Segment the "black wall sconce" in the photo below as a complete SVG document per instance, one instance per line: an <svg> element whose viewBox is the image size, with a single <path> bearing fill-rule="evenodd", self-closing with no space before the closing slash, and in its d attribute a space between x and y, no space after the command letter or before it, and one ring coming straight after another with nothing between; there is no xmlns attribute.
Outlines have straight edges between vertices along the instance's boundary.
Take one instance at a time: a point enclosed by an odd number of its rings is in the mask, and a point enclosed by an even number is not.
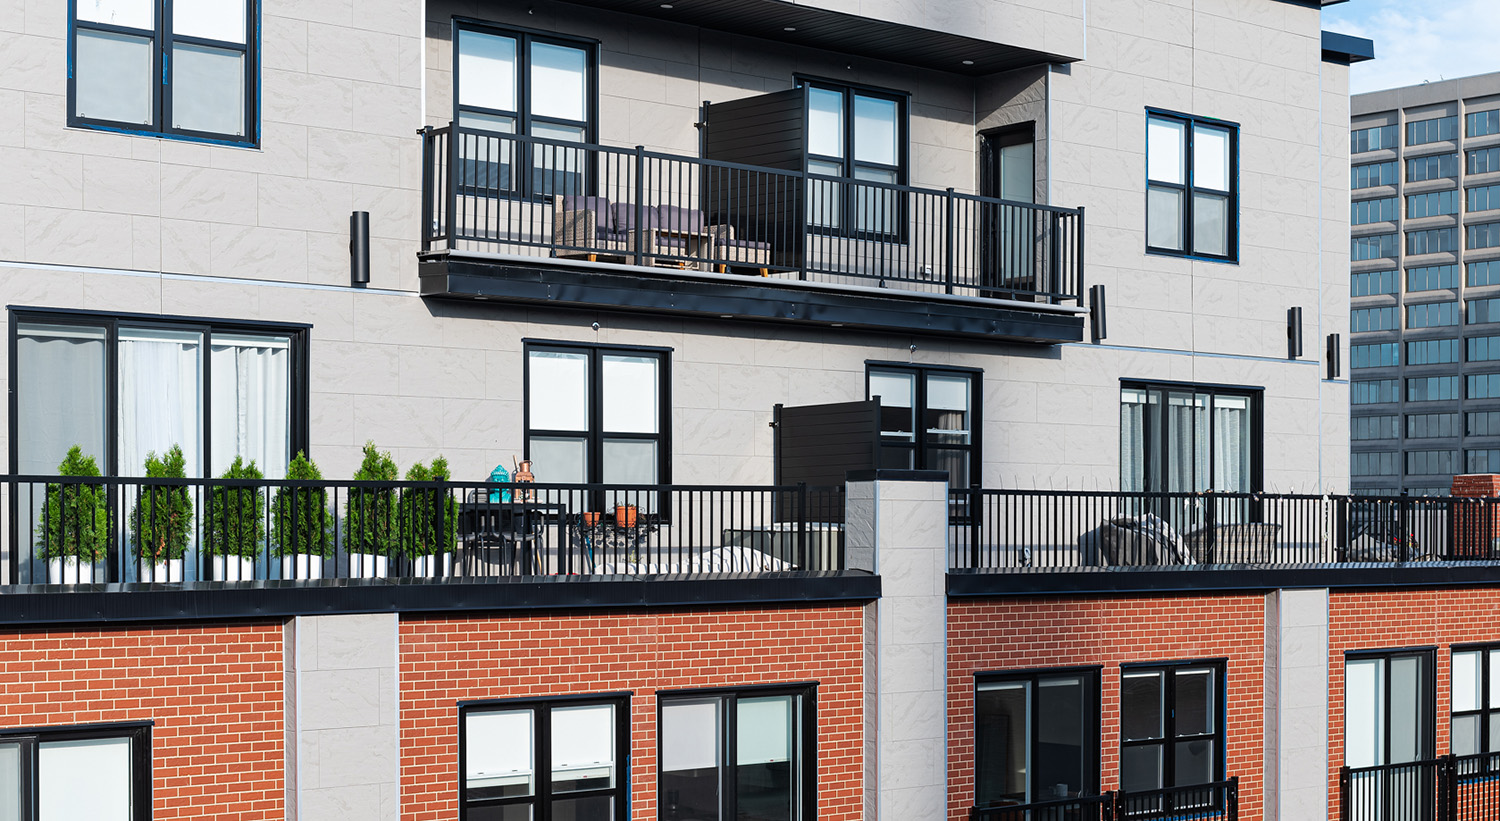
<svg viewBox="0 0 1500 821"><path fill-rule="evenodd" d="M1089 292L1089 316L1092 338L1095 343L1106 338L1107 334L1105 285L1097 284L1090 287Z"/></svg>
<svg viewBox="0 0 1500 821"><path fill-rule="evenodd" d="M1303 352L1302 307L1294 307L1287 310L1288 359L1296 359L1301 357Z"/></svg>
<svg viewBox="0 0 1500 821"><path fill-rule="evenodd" d="M1327 335L1326 349L1327 379L1331 380L1339 378L1341 371L1341 339L1339 334L1331 334Z"/></svg>
<svg viewBox="0 0 1500 821"><path fill-rule="evenodd" d="M350 223L351 287L363 287L369 284L370 278L370 247L369 212L361 211L351 212Z"/></svg>

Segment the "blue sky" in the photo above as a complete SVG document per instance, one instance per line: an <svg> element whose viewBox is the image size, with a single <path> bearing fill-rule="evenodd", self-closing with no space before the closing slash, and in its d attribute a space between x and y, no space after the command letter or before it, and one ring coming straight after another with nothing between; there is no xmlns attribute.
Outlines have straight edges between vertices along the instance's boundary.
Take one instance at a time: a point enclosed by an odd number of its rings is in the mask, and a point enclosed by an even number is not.
<svg viewBox="0 0 1500 821"><path fill-rule="evenodd" d="M1352 0L1323 10L1323 28L1372 39L1375 43L1376 59L1353 66L1351 76L1351 93L1359 93L1500 70L1500 0Z"/></svg>

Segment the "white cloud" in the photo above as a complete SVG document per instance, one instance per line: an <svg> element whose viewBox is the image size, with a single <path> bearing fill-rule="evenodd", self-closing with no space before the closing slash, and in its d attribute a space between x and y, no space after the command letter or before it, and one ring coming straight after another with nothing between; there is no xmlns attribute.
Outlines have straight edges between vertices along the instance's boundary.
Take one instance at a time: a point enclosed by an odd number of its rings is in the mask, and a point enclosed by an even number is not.
<svg viewBox="0 0 1500 821"><path fill-rule="evenodd" d="M1374 40L1376 59L1353 66L1351 76L1351 92L1360 93L1500 70L1500 3L1495 0L1375 0L1353 0L1324 11L1323 28Z"/></svg>

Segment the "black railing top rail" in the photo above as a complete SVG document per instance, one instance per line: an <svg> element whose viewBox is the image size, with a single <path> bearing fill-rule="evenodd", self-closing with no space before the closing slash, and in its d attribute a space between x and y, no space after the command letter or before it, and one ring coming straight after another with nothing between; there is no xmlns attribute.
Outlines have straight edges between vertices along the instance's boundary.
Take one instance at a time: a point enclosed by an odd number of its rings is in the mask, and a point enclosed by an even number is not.
<svg viewBox="0 0 1500 821"><path fill-rule="evenodd" d="M1096 795L1057 799L1005 806L971 807L969 815L971 821L1123 821L1127 819L1155 819L1159 821L1187 821L1191 819L1224 818L1228 821L1238 821L1239 778L1235 776L1224 780L1145 791L1111 790Z"/></svg>
<svg viewBox="0 0 1500 821"><path fill-rule="evenodd" d="M147 486L163 486L268 487L312 488L325 487L439 489L589 491L708 493L775 492L843 492L843 486L816 486L803 484L781 485L673 484L506 482L446 479L433 481L326 479L316 480L256 479L233 479L209 477L172 478L123 476L64 476L45 474L0 474L0 483L23 484L67 484L92 485L125 484Z"/></svg>
<svg viewBox="0 0 1500 821"><path fill-rule="evenodd" d="M998 805L971 808L969 816L972 821L1028 821L1032 819L1071 818L1076 817L1076 811L1091 807L1097 808L1109 805L1114 799L1114 794L1107 792L1099 795L1044 800L1024 804ZM1097 812L1091 817L1099 817Z"/></svg>

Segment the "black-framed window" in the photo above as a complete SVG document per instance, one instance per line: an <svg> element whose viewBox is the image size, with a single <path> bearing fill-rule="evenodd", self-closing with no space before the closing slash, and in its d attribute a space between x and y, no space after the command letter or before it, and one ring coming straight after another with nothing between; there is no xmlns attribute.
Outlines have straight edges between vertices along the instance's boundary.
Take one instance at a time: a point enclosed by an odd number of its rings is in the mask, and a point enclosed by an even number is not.
<svg viewBox="0 0 1500 821"><path fill-rule="evenodd" d="M526 701L512 700L462 704L459 711L460 774L459 797L461 821L616 819L628 817L629 705L627 695L607 695Z"/></svg>
<svg viewBox="0 0 1500 821"><path fill-rule="evenodd" d="M190 476L219 476L237 456L252 459L269 478L281 478L292 455L308 448L308 326L231 320L124 314L104 314L17 308L10 312L11 470L23 474L51 475L72 445L80 445L106 475L143 476L145 454L182 446Z"/></svg>
<svg viewBox="0 0 1500 821"><path fill-rule="evenodd" d="M816 689L812 684L719 691L659 693L657 802L660 821L685 821L689 819L754 819L758 821L813 821L816 817Z"/></svg>
<svg viewBox="0 0 1500 821"><path fill-rule="evenodd" d="M1415 402L1458 399L1460 392L1459 376L1455 375L1447 376L1419 377L1406 379L1406 401Z"/></svg>
<svg viewBox="0 0 1500 821"><path fill-rule="evenodd" d="M1500 435L1500 411L1482 411L1480 412L1466 412L1465 417L1465 425L1464 436L1483 436Z"/></svg>
<svg viewBox="0 0 1500 821"><path fill-rule="evenodd" d="M249 145L258 140L258 8L256 0L69 0L70 30L68 77L69 125Z"/></svg>
<svg viewBox="0 0 1500 821"><path fill-rule="evenodd" d="M1500 373L1488 373L1484 374L1470 374L1465 377L1467 384L1464 398L1473 399L1481 399L1500 398Z"/></svg>
<svg viewBox="0 0 1500 821"><path fill-rule="evenodd" d="M527 341L525 348L525 405L526 451L537 480L551 482L650 485L670 483L670 447L669 350L657 348L614 347Z"/></svg>
<svg viewBox="0 0 1500 821"><path fill-rule="evenodd" d="M1211 385L1123 382L1121 393L1121 489L1127 491L1178 492L1253 492L1261 489L1262 437L1262 390Z"/></svg>
<svg viewBox="0 0 1500 821"><path fill-rule="evenodd" d="M1133 792L1208 783L1222 779L1224 771L1225 664L1221 659L1158 665L1130 665L1121 667L1120 714L1120 789Z"/></svg>
<svg viewBox="0 0 1500 821"><path fill-rule="evenodd" d="M879 398L881 406L880 466L884 468L936 470L948 471L952 487L966 487L981 484L982 456L980 431L982 415L983 374L977 370L931 366L923 367L867 362L867 398Z"/></svg>
<svg viewBox="0 0 1500 821"><path fill-rule="evenodd" d="M508 139L504 135L523 135L556 143L591 143L596 142L598 42L559 35L491 26L477 21L455 19L453 33L454 118L458 126L487 133L463 136L460 141L461 183L469 193L483 193L495 196L543 196L586 193L589 187L590 164L585 151L549 143L531 145Z"/></svg>
<svg viewBox="0 0 1500 821"><path fill-rule="evenodd" d="M798 84L807 89L806 136L807 173L888 185L904 185L907 180L908 133L907 106L909 95L904 92L845 84L813 78L797 77ZM894 189L868 185L854 185L810 180L807 193L807 224L814 229L873 238L890 238L902 234L904 197Z"/></svg>
<svg viewBox="0 0 1500 821"><path fill-rule="evenodd" d="M33 821L56 818L148 820L151 815L151 724L135 721L131 723L0 730L0 818Z"/></svg>
<svg viewBox="0 0 1500 821"><path fill-rule="evenodd" d="M1351 652L1345 658L1344 763L1351 767L1364 767L1428 759L1433 753L1433 651L1429 649Z"/></svg>
<svg viewBox="0 0 1500 821"><path fill-rule="evenodd" d="M1406 436L1410 439L1455 437L1459 435L1457 413L1437 413L1433 414L1412 414L1406 416Z"/></svg>
<svg viewBox="0 0 1500 821"><path fill-rule="evenodd" d="M976 678L975 709L975 807L1014 805L1092 795L1098 793L1100 728L1099 667L1014 673L982 674Z"/></svg>
<svg viewBox="0 0 1500 821"><path fill-rule="evenodd" d="M1360 476L1400 476L1399 452L1356 452L1351 454L1350 465L1351 475Z"/></svg>
<svg viewBox="0 0 1500 821"><path fill-rule="evenodd" d="M1500 449L1466 449L1464 453L1465 457L1465 473L1493 473L1500 469ZM1500 706L1500 701L1496 701L1495 706ZM1455 753L1458 747L1455 743Z"/></svg>
<svg viewBox="0 0 1500 821"><path fill-rule="evenodd" d="M1421 451L1406 451L1405 475L1421 476L1426 475L1451 475L1458 472L1459 464L1459 452L1455 450L1425 450Z"/></svg>
<svg viewBox="0 0 1500 821"><path fill-rule="evenodd" d="M1147 250L1156 252L1197 256L1233 261L1237 259L1238 204L1237 199L1238 156L1238 125L1224 121L1151 110L1147 118Z"/></svg>

